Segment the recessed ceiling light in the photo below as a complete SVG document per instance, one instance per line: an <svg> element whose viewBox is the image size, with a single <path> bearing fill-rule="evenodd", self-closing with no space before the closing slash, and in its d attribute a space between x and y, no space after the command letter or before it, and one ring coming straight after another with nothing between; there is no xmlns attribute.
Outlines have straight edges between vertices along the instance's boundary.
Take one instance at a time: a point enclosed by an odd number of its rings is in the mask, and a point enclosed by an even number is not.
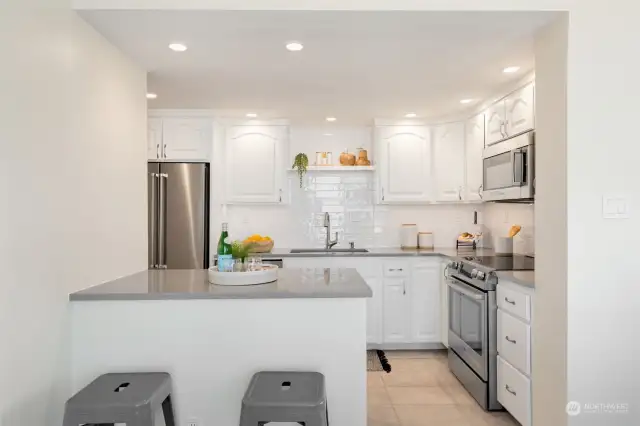
<svg viewBox="0 0 640 426"><path fill-rule="evenodd" d="M157 98L157 94L153 93L147 93L146 96L147 99L155 99Z"/></svg>
<svg viewBox="0 0 640 426"><path fill-rule="evenodd" d="M517 72L520 68L519 66L511 66L503 69L503 72L506 73L513 73Z"/></svg>
<svg viewBox="0 0 640 426"><path fill-rule="evenodd" d="M172 50L176 52L183 52L187 50L187 46L183 44L179 43L170 43L168 47Z"/></svg>
<svg viewBox="0 0 640 426"><path fill-rule="evenodd" d="M326 117L326 121L331 122L332 122L336 121L336 117L328 116L330 117Z"/></svg>
<svg viewBox="0 0 640 426"><path fill-rule="evenodd" d="M333 134L331 133L324 133L324 136L330 137L328 136L333 136Z"/></svg>
<svg viewBox="0 0 640 426"><path fill-rule="evenodd" d="M257 116L257 114L255 113L248 113L247 112L246 117L252 118L256 118Z"/></svg>
<svg viewBox="0 0 640 426"><path fill-rule="evenodd" d="M293 41L286 44L286 49L290 51L300 51L305 47L299 42Z"/></svg>
<svg viewBox="0 0 640 426"><path fill-rule="evenodd" d="M467 104L472 102L474 100L472 99L464 99L460 100L460 103L463 104Z"/></svg>
<svg viewBox="0 0 640 426"><path fill-rule="evenodd" d="M405 114L405 117L408 118L413 118L417 117L417 114L415 113L409 113Z"/></svg>

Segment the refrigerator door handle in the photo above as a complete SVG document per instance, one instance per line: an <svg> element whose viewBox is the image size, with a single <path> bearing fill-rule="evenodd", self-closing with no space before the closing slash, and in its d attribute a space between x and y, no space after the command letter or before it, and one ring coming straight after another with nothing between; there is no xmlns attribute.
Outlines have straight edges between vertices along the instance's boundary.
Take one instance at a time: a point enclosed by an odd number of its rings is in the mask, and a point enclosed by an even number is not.
<svg viewBox="0 0 640 426"><path fill-rule="evenodd" d="M158 173L149 173L150 177L150 203L151 209L149 217L151 231L149 234L151 250L151 255L149 269L157 269L158 265L157 237L157 224L158 208L157 201L158 183L159 177Z"/></svg>
<svg viewBox="0 0 640 426"><path fill-rule="evenodd" d="M158 232L158 269L167 269L166 260L166 213L167 209L166 202L167 204L166 196L168 173L159 173L159 199Z"/></svg>

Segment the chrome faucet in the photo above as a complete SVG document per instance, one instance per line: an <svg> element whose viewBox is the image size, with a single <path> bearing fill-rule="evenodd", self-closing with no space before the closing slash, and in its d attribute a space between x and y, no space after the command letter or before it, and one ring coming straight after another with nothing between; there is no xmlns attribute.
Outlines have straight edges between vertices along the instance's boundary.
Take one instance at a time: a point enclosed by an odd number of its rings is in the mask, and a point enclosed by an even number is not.
<svg viewBox="0 0 640 426"><path fill-rule="evenodd" d="M330 249L337 244L338 244L338 234L336 231L335 235L335 239L332 240L330 237L331 231L331 227L330 216L328 212L325 212L324 219L324 226L326 229L326 238L325 249Z"/></svg>

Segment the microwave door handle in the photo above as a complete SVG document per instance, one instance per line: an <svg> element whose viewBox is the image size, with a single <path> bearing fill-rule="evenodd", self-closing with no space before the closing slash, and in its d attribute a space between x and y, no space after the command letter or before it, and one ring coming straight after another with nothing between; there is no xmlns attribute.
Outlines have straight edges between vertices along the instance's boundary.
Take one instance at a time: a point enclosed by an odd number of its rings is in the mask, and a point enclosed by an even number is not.
<svg viewBox="0 0 640 426"><path fill-rule="evenodd" d="M524 155L522 151L518 150L514 150L512 153L513 178L514 185L515 184L523 185L524 181L523 177L524 163L523 165L524 159Z"/></svg>

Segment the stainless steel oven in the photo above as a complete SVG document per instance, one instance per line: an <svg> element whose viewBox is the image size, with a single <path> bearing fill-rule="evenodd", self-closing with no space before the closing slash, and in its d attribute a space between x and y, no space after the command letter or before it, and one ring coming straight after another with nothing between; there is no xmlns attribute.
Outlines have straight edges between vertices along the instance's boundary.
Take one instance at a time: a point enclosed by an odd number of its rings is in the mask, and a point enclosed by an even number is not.
<svg viewBox="0 0 640 426"><path fill-rule="evenodd" d="M528 132L488 147L483 152L483 201L525 201L534 199L535 179L535 157L534 132Z"/></svg>
<svg viewBox="0 0 640 426"><path fill-rule="evenodd" d="M497 377L496 373L497 359L497 311L495 287L497 280L490 267L485 269L471 263L454 261L449 264L446 271L447 278L449 328L448 333L449 355L449 368L481 406L487 410L498 410L503 408L497 400Z"/></svg>

